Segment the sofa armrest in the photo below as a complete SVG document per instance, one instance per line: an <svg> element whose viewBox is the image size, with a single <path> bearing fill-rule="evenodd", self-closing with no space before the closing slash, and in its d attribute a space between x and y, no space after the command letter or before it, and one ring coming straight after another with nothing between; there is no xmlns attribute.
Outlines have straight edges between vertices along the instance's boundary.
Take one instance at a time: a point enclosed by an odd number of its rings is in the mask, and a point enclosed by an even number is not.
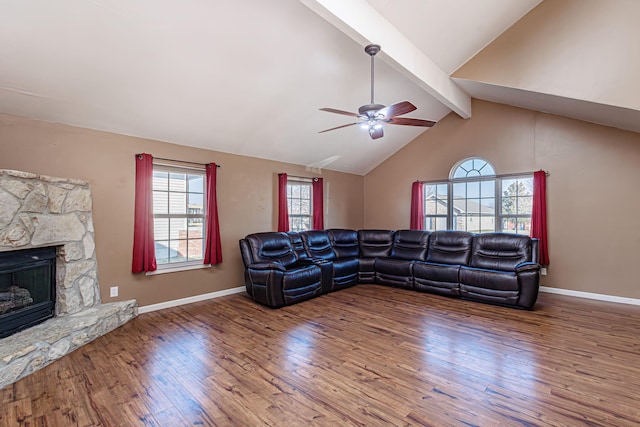
<svg viewBox="0 0 640 427"><path fill-rule="evenodd" d="M286 271L286 269L282 264L276 263L253 263L255 264L250 264L247 268L253 269L256 270L275 270Z"/></svg>
<svg viewBox="0 0 640 427"><path fill-rule="evenodd" d="M533 262L524 262L517 265L516 265L515 269L516 273L519 273L527 271L537 271L541 268L540 264Z"/></svg>

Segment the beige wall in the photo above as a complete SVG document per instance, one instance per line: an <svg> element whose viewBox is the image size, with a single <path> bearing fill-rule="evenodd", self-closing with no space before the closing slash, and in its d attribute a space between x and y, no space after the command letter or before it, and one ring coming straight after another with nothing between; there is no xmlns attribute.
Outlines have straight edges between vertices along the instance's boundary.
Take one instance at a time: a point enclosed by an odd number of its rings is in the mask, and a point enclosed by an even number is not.
<svg viewBox="0 0 640 427"><path fill-rule="evenodd" d="M92 188L97 260L102 302L136 298L141 306L207 293L244 285L243 268L237 241L248 233L275 230L277 226L277 173L282 172L302 176L320 176L307 171L301 166L186 147L155 141L43 122L0 114L0 169L13 169L54 176L87 180ZM217 184L223 255L223 264L214 268L150 276L131 274L135 169L134 154L144 152L160 157L205 163L214 162L223 165L219 171ZM361 228L363 221L363 177L354 175L323 170L321 175L325 182L325 227ZM109 298L110 286L119 286L120 296L114 299Z"/></svg>
<svg viewBox="0 0 640 427"><path fill-rule="evenodd" d="M545 0L453 74L456 77L505 86L636 109L640 109L640 81L637 77L637 71L640 67L640 26L637 21L640 14L640 0Z"/></svg>
<svg viewBox="0 0 640 427"><path fill-rule="evenodd" d="M93 194L99 276L103 301L110 301L108 287L120 286L120 299L136 298L145 305L236 287L243 284L242 265L237 246L238 239L251 232L276 229L276 177L278 172L308 176L313 175L300 166L216 152L4 115L0 115L0 167L56 176L84 179L90 182ZM549 231L551 264L542 284L554 287L635 298L640 298L640 281L633 273L640 245L640 200L636 186L640 179L640 134L482 101L473 101L473 118L464 121L452 113L364 177L324 170L326 227L402 229L409 226L410 182L446 178L455 162L470 156L480 156L492 162L498 174L522 172L544 169L551 173L548 182ZM208 269L152 276L130 274L132 240L134 183L134 153L147 152L157 156L191 161L220 163L218 190L224 261L221 266Z"/></svg>
<svg viewBox="0 0 640 427"><path fill-rule="evenodd" d="M483 157L494 165L498 174L526 172L542 169L548 171L548 224L550 258L549 275L543 278L543 285L552 287L640 299L640 280L634 270L640 250L640 199L637 192L640 179L640 134L503 105L473 100L473 118L464 121L452 113L402 149L367 175L364 184L365 228L408 228L409 222L410 189L412 181L446 179L453 165L461 159L473 156Z"/></svg>

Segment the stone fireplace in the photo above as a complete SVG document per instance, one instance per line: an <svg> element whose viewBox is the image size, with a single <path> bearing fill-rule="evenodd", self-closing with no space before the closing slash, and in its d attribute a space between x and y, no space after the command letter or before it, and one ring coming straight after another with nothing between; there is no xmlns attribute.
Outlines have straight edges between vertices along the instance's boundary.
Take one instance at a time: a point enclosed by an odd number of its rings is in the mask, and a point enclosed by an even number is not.
<svg viewBox="0 0 640 427"><path fill-rule="evenodd" d="M55 278L53 318L4 338L0 338L0 389L43 367L92 340L109 332L137 315L137 304L134 300L102 304L100 298L92 216L92 200L88 182L72 179L58 178L11 170L0 170L0 259L11 258L8 253L23 254L25 249L53 248L55 255ZM0 280L0 304L2 299L27 307L34 304L32 293L38 293L16 282L7 285L9 279L5 278L5 285ZM21 311L22 307L18 310L12 309L4 313ZM0 315L0 322L6 319Z"/></svg>

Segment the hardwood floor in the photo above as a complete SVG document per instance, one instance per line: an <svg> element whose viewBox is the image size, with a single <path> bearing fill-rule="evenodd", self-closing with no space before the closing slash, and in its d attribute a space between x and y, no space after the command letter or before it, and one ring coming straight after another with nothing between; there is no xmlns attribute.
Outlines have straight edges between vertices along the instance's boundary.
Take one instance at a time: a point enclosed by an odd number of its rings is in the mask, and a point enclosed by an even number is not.
<svg viewBox="0 0 640 427"><path fill-rule="evenodd" d="M522 311L374 285L362 285L274 311L256 304L242 294L146 314L9 387L0 390L0 426L52 426L178 426L189 425L288 426L479 425L585 425L628 426L640 424L640 308L542 293L534 311Z"/></svg>

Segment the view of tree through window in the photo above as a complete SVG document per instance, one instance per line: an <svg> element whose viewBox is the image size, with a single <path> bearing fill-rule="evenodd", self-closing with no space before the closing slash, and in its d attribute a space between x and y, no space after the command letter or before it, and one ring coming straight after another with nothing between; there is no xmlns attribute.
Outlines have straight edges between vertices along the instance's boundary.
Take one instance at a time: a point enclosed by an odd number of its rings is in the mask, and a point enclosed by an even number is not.
<svg viewBox="0 0 640 427"><path fill-rule="evenodd" d="M518 177L520 178L504 179L502 181L501 225L502 231L529 235L531 227L532 198L533 192L533 177Z"/></svg>
<svg viewBox="0 0 640 427"><path fill-rule="evenodd" d="M461 230L476 233L499 231L529 235L531 226L532 197L533 179L531 175L498 177L492 165L484 159L470 158L462 161L452 169L449 179L445 181L424 183L424 211L425 229L430 231L443 230Z"/></svg>
<svg viewBox="0 0 640 427"><path fill-rule="evenodd" d="M312 218L312 186L311 182L292 181L287 182L287 199L289 214L289 227L290 231L302 231L311 230Z"/></svg>
<svg viewBox="0 0 640 427"><path fill-rule="evenodd" d="M153 198L154 232L156 259L159 266L174 263L202 262L204 256L203 247L205 216L204 194L205 184L205 172L196 171L171 167L167 168L154 165L153 180Z"/></svg>

